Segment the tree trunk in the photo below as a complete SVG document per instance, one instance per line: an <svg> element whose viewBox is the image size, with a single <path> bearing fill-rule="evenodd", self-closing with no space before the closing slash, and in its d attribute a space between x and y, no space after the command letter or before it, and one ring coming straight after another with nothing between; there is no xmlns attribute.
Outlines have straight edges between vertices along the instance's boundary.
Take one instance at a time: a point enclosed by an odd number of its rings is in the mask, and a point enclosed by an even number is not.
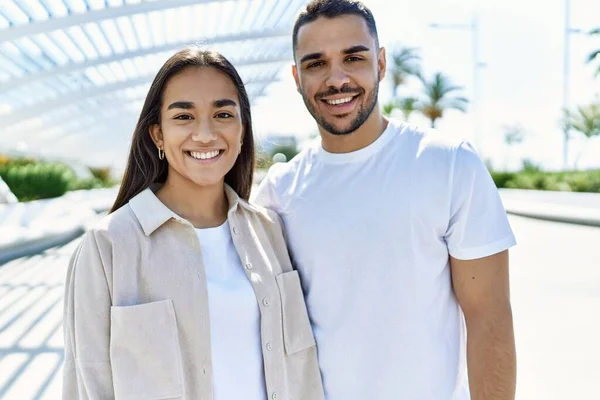
<svg viewBox="0 0 600 400"><path fill-rule="evenodd" d="M578 171L579 169L579 165L580 159L583 154L585 150L585 142L584 145L581 150L580 149L575 159L573 167L575 171Z"/></svg>

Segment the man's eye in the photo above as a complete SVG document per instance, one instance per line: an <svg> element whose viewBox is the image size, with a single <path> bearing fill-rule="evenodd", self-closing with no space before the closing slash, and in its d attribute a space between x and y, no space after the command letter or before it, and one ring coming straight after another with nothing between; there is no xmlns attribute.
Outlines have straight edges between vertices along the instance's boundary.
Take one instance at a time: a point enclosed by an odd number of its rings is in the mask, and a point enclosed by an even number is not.
<svg viewBox="0 0 600 400"><path fill-rule="evenodd" d="M323 62L319 61L317 62L315 62L308 65L307 68L315 68L320 66L324 64Z"/></svg>
<svg viewBox="0 0 600 400"><path fill-rule="evenodd" d="M174 118L174 119L179 120L189 120L193 117L187 114L181 114L183 115L179 115L175 117Z"/></svg>
<svg viewBox="0 0 600 400"><path fill-rule="evenodd" d="M354 62L355 61L361 61L362 59L360 57L352 56L345 59L348 61Z"/></svg>

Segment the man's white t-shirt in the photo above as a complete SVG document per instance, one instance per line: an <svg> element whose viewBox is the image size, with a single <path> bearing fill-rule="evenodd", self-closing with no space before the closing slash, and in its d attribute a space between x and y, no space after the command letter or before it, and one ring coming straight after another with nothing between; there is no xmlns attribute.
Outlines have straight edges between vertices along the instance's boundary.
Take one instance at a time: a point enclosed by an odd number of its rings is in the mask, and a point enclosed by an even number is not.
<svg viewBox="0 0 600 400"><path fill-rule="evenodd" d="M410 400L464 400L469 398L466 364L464 319L452 289L448 254L458 259L475 259L495 254L514 245L515 240L496 188L486 168L470 145L432 130L422 131L410 125L390 120L388 127L376 141L367 147L351 153L337 154L327 153L318 142L302 152L287 164L277 164L272 167L252 199L257 203L273 209L282 217L292 258L301 276L318 349L327 400L403 399Z"/></svg>
<svg viewBox="0 0 600 400"><path fill-rule="evenodd" d="M252 286L245 273L231 237L229 224L226 222L217 228L195 229L200 242L207 279L209 306L214 400L246 399L251 400L264 400L267 396L265 386L260 330L260 311Z"/></svg>

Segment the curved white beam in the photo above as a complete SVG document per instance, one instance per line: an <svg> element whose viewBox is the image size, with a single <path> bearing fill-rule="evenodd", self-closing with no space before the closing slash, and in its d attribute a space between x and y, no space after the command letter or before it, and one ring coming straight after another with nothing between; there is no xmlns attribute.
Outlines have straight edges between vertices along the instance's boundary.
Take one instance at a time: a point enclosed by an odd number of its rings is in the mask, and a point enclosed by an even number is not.
<svg viewBox="0 0 600 400"><path fill-rule="evenodd" d="M98 124L91 129L86 130L82 130L81 127L77 128L73 128L66 130L45 138L40 139L36 138L36 143L43 147L48 144L54 145L74 135L91 135L99 134L103 132L112 131L117 128L121 128L126 124L131 124L132 128L129 134L132 134L138 115L138 113L130 111L127 111L122 113L118 113L114 115L109 123L105 121L98 121Z"/></svg>
<svg viewBox="0 0 600 400"><path fill-rule="evenodd" d="M41 102L37 104L29 106L25 109L10 114L4 117L0 122L4 129L29 118L37 117L42 113L44 114L63 106L117 91L144 84L151 84L153 76L144 76L139 78L124 81L93 88L88 90L77 92L70 92L48 101ZM244 84L257 83L271 83L278 80L274 78L262 78L255 80L249 80ZM253 60L246 63L242 62L236 66L245 66L259 64L263 62L257 62Z"/></svg>
<svg viewBox="0 0 600 400"><path fill-rule="evenodd" d="M19 140L26 141L33 139L37 140L49 140L60 137L65 133L73 131L77 131L81 132L87 124L101 125L106 128L110 125L106 121L113 118L123 115L127 115L133 118L137 118L140 110L129 110L121 107L121 105L108 100L99 106L102 112L95 112L96 109L87 112L85 110L94 106L86 104L82 111L76 112L74 117L67 120L63 119L43 122L43 131L37 131L29 127L10 129L11 135L19 136ZM255 84L250 83L251 87L247 87L249 97L252 102L265 93L264 90L271 82L277 82L275 74L272 81L261 81L261 83ZM146 92L138 96L128 99L130 102L134 103L145 99Z"/></svg>
<svg viewBox="0 0 600 400"><path fill-rule="evenodd" d="M24 138L22 134L18 134L19 141L26 141L34 139L38 142L43 141L54 140L76 134L80 134L84 132L80 124L64 130L47 134L43 132L26 134ZM124 110L123 112L116 112L108 121L105 113L99 114L92 114L91 118L95 128L102 127L107 130L110 130L115 117L123 116L127 116L131 117L134 123L138 112ZM263 93L265 88L271 83L278 81L275 73L273 76L265 79L259 79L247 82L247 85L252 85L252 88L248 90L248 94L251 100L255 99ZM72 124L73 120L59 122L54 124L44 124L45 129L52 128L59 128L67 124ZM82 112L83 117L79 119L88 119L90 115ZM136 101L145 98L145 94L139 99L131 99L131 101ZM119 107L116 103L113 107ZM11 133L16 134L16 132Z"/></svg>
<svg viewBox="0 0 600 400"><path fill-rule="evenodd" d="M6 29L0 30L0 42L7 41L26 36L48 32L69 27L102 20L115 18L154 11L158 11L173 8L217 2L224 2L230 0L157 0L150 2L146 1L138 4L127 4L116 7L108 7L98 10L93 10L79 14L71 14L65 17L51 18L50 19L12 27Z"/></svg>
<svg viewBox="0 0 600 400"><path fill-rule="evenodd" d="M72 63L57 67L50 70L34 73L13 79L0 85L0 93L5 93L26 84L29 84L35 81L53 77L59 75L73 72L101 65L163 52L174 51L182 48L187 45L198 43L201 46L240 41L270 38L286 37L290 34L287 30L279 29L273 29L241 34L227 35L219 37L215 37L196 42L185 41L171 44L112 55L108 57L100 57L96 59L78 63ZM272 57L279 61L284 61L291 60L291 56L286 57L282 55L279 57ZM272 62L268 60L264 62Z"/></svg>
<svg viewBox="0 0 600 400"><path fill-rule="evenodd" d="M94 124L94 128L101 128L106 130L110 129L113 122L128 119L134 123L136 122L139 115L140 110L134 110L120 109L114 106L115 111L111 110L107 113L98 114L91 116L87 114L78 119L66 121L61 121L54 124L45 124L45 128L54 129L83 120L87 123L88 118ZM79 124L57 132L42 132L35 137L36 141L47 142L49 139L53 141L76 133L81 134L83 130L81 124ZM264 89L269 83L260 83L248 90L248 97L252 100L263 94ZM145 94L138 98L134 98L130 99L131 103L145 99ZM107 121L106 117L110 118L110 121Z"/></svg>

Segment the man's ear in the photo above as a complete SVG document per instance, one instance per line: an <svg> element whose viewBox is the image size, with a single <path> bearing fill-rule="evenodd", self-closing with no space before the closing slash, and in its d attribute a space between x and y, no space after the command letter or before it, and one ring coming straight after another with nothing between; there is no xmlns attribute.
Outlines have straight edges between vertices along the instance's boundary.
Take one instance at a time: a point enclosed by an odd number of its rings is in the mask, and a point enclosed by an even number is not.
<svg viewBox="0 0 600 400"><path fill-rule="evenodd" d="M384 47L380 47L377 61L378 67L379 77L380 83L384 79L386 72L386 67L387 63L386 56L386 50Z"/></svg>
<svg viewBox="0 0 600 400"><path fill-rule="evenodd" d="M292 64L292 74L294 78L296 85L297 90L300 94L301 93L298 72L296 64Z"/></svg>
<svg viewBox="0 0 600 400"><path fill-rule="evenodd" d="M162 131L159 124L154 124L149 126L149 133L151 138L157 147L158 148L163 148L163 138Z"/></svg>

